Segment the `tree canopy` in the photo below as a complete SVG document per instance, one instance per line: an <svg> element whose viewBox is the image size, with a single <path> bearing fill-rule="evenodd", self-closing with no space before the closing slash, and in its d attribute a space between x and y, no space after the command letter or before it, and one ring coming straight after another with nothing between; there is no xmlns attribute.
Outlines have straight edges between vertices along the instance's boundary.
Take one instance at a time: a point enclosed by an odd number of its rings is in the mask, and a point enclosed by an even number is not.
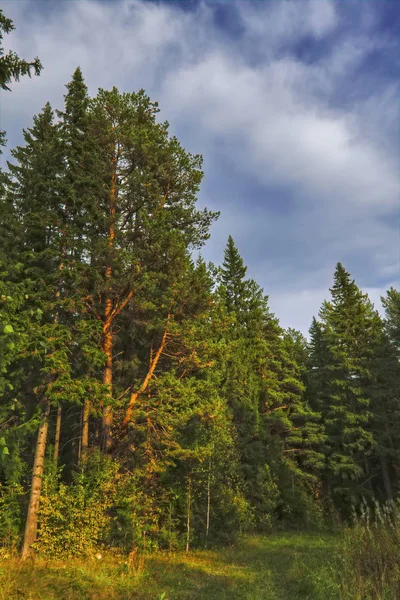
<svg viewBox="0 0 400 600"><path fill-rule="evenodd" d="M386 312L382 318L340 262L335 269L330 296L312 322L308 341L295 329L285 330L270 310L264 290L247 275L247 267L231 235L228 239L221 266L206 264L198 254L219 214L198 206L197 198L203 176L201 156L187 151L159 118L159 106L145 93L101 89L91 98L79 66L66 86L63 106L55 111L48 102L23 133L23 143L11 151L7 174L2 174L0 204L0 542L21 546L24 559L34 552L83 554L100 545L131 551L146 546L172 549L234 539L241 531L264 530L277 522L321 525L332 511L345 520L361 500L393 499L399 488L400 293L392 287L382 301ZM38 58L30 63L0 49L0 85L4 91L21 76L42 70ZM0 41L14 26L0 11Z"/></svg>

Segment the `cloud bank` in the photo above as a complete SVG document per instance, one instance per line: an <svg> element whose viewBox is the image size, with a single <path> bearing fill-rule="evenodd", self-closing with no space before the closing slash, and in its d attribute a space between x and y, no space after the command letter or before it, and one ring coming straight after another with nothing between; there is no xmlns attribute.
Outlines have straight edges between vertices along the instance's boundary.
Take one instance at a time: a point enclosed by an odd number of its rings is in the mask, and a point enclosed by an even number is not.
<svg viewBox="0 0 400 600"><path fill-rule="evenodd" d="M205 177L199 202L223 213L203 254L219 264L227 236L232 233L253 277L266 289L272 309L285 325L306 331L323 298L327 297L335 262L341 260L360 285L370 291L373 301L399 278L400 251L398 222L400 189L399 164L398 84L393 67L398 50L396 37L381 27L380 4L366 1L353 10L347 4L325 0L265 2L204 2L187 6L178 3L131 0L109 2L86 0L62 2L25 0L3 3L5 13L14 19L17 29L6 42L23 56L40 56L45 69L39 79L23 80L1 102L2 126L7 129L11 146L21 141L20 131L49 99L55 107L60 107L65 84L78 64L82 67L91 93L114 85L127 91L143 88L160 103L161 113L189 151L204 153Z"/></svg>

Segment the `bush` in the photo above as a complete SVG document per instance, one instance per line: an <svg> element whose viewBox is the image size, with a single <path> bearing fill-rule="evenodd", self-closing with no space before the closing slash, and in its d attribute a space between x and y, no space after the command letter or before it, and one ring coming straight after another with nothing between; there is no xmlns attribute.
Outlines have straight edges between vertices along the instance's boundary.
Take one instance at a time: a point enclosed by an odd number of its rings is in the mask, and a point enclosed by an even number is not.
<svg viewBox="0 0 400 600"><path fill-rule="evenodd" d="M3 549L8 552L14 550L18 545L20 540L21 522L21 500L24 495L23 487L19 484L14 484L4 485L0 483L0 556Z"/></svg>
<svg viewBox="0 0 400 600"><path fill-rule="evenodd" d="M56 475L50 475L44 478L38 518L38 538L35 544L35 549L41 554L46 556L65 555L75 556L84 555L98 548L107 540L111 524L110 512L116 493L118 474L118 464L96 453L90 457L85 469L75 474L72 485L60 484Z"/></svg>

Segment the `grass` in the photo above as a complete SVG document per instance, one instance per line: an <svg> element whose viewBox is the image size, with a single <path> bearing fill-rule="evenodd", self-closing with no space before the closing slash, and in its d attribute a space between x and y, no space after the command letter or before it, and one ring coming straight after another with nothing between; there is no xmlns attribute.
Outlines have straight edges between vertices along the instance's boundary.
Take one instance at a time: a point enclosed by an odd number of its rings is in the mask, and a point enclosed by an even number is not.
<svg viewBox="0 0 400 600"><path fill-rule="evenodd" d="M39 560L21 565L16 559L1 560L0 565L0 600L159 600L164 593L164 600L318 600L327 600L339 598L339 591L334 574L333 557L339 539L333 535L287 533L265 537L258 536L246 537L239 546L207 551L194 551L188 555L177 553L171 556L160 553L148 558L143 570L139 573L130 569L123 558L108 556L98 561L95 557L84 560Z"/></svg>
<svg viewBox="0 0 400 600"><path fill-rule="evenodd" d="M340 548L340 558L338 562L338 571L341 582L341 600L400 600L400 502L389 502L384 505L377 504L373 507L361 506L361 513L355 521L352 527L347 529L343 532Z"/></svg>

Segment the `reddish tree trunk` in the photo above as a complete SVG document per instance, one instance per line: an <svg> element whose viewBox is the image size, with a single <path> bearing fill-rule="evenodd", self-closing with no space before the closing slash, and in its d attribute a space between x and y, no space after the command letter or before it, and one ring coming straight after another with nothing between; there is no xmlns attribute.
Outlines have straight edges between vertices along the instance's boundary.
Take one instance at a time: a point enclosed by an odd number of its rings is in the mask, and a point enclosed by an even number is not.
<svg viewBox="0 0 400 600"><path fill-rule="evenodd" d="M115 156L112 162L112 181L111 190L109 198L109 219L108 238L109 260L106 270L106 278L107 290L105 300L105 305L103 327L102 349L106 356L103 380L104 385L107 386L107 393L108 397L103 408L102 427L102 446L105 451L111 446L111 433L113 421L113 414L111 405L112 395L113 371L113 334L112 329L113 323L112 280L113 271L110 263L112 259L112 253L114 248L117 183L116 173L117 157Z"/></svg>

